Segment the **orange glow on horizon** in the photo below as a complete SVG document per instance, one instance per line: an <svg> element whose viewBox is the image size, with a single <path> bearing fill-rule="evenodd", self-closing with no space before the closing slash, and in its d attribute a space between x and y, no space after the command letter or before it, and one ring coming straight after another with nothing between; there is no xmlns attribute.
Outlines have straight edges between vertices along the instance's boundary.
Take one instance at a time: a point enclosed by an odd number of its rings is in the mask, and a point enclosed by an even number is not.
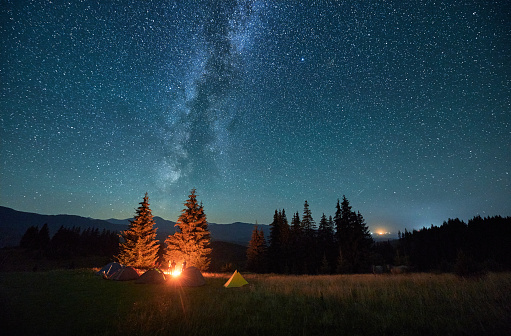
<svg viewBox="0 0 511 336"><path fill-rule="evenodd" d="M389 235L392 233L383 228L379 228L377 229L371 234L376 235L382 236L385 235Z"/></svg>

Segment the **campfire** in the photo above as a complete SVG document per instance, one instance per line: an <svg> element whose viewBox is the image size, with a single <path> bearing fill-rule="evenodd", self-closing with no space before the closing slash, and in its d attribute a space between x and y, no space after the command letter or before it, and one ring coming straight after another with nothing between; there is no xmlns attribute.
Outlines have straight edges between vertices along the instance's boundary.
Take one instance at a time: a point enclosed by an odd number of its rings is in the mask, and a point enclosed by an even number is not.
<svg viewBox="0 0 511 336"><path fill-rule="evenodd" d="M174 269L173 271L171 270L167 270L162 272L166 275L169 275L173 277L179 277L177 276L181 275L182 271L181 269Z"/></svg>
<svg viewBox="0 0 511 336"><path fill-rule="evenodd" d="M168 276L176 277L180 276L182 272L186 267L186 262L183 262L182 267L178 267L175 262L171 262L170 264L169 262L169 267L167 270L163 271L164 274Z"/></svg>

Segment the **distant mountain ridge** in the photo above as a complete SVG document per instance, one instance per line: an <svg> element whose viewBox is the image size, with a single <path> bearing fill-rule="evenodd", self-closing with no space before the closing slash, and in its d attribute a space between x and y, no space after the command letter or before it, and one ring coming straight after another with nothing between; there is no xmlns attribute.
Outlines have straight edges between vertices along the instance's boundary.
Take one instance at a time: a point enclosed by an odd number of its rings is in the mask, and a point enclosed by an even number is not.
<svg viewBox="0 0 511 336"><path fill-rule="evenodd" d="M19 211L6 207L0 206L0 247L17 246L23 235L30 226L36 226L40 228L47 222L50 232L50 236L56 233L61 226L70 228L75 227L79 227L82 231L88 228L95 228L108 230L118 232L127 228L129 223L129 219L114 219L102 220L72 215L44 215L33 213ZM230 224L224 224L208 223L212 240L228 242L246 246L250 240L255 224L238 222ZM157 229L157 239L162 241L170 234L175 232L175 222L171 221L155 216L154 219ZM266 238L269 238L269 226L259 224L258 227L263 230Z"/></svg>

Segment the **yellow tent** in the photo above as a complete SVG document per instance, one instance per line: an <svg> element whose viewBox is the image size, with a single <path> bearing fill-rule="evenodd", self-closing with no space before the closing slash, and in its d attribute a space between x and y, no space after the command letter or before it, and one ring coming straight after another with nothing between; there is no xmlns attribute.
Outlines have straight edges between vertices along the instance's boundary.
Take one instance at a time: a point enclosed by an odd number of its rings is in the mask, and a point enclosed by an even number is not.
<svg viewBox="0 0 511 336"><path fill-rule="evenodd" d="M248 284L248 283L237 270L236 270L230 278L224 285L224 287L229 288L236 287L240 287L245 285Z"/></svg>

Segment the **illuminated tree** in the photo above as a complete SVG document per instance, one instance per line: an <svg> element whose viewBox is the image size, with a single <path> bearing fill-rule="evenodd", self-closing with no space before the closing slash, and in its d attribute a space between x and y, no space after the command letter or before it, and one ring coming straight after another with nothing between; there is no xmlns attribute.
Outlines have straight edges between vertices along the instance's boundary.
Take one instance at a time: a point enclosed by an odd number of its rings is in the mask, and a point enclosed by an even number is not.
<svg viewBox="0 0 511 336"><path fill-rule="evenodd" d="M120 236L125 241L120 243L119 248L119 253L115 258L122 264L138 268L151 268L156 266L158 257L159 243L156 239L156 229L154 226L153 216L149 207L148 196L146 192L143 202L139 203L140 207L136 211L136 215L133 221L131 221L127 230L121 232Z"/></svg>
<svg viewBox="0 0 511 336"><path fill-rule="evenodd" d="M209 267L211 250L210 245L210 233L208 229L208 225L202 204L198 203L196 198L195 189L192 189L191 193L179 218L175 226L178 228L174 235L169 235L165 241L166 245L166 252L164 257L167 263L172 261L181 262L185 261L188 266L195 266L201 270L205 270Z"/></svg>

